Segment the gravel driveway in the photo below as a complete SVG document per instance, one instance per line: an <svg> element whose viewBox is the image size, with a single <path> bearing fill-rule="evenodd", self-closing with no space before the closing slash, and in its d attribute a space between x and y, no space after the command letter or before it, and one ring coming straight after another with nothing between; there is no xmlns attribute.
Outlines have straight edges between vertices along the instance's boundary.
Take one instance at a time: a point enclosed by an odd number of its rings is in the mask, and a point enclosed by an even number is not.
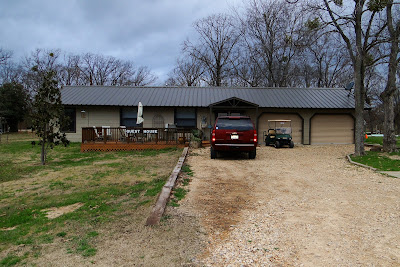
<svg viewBox="0 0 400 267"><path fill-rule="evenodd" d="M195 174L190 186L190 192L181 207L197 214L208 235L208 247L197 259L199 265L264 266L294 265L300 266L400 266L400 180L375 173L370 170L351 165L345 159L345 155L353 151L353 146L298 146L293 149L275 149L271 147L259 147L256 160L248 160L245 156L237 158L221 158L211 161L208 148L194 150L187 160Z"/></svg>

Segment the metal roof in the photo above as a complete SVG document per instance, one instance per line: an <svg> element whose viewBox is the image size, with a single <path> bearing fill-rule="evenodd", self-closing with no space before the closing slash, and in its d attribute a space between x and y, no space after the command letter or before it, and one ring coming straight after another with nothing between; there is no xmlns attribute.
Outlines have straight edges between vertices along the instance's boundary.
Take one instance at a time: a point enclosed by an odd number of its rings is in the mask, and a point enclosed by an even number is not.
<svg viewBox="0 0 400 267"><path fill-rule="evenodd" d="M131 87L109 86L66 86L61 89L62 101L64 105L86 105L103 106L137 106L139 101L145 106L180 107L207 107L212 104L232 98L238 98L247 102L253 103L259 107L282 108L310 108L333 109L353 109L355 106L354 96L343 88L247 88L225 87Z"/></svg>

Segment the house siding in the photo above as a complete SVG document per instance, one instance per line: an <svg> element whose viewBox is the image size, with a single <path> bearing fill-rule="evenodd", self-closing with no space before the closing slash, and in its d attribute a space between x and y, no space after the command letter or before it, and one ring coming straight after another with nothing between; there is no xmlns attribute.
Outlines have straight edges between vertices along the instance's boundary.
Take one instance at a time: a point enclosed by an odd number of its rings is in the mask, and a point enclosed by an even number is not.
<svg viewBox="0 0 400 267"><path fill-rule="evenodd" d="M173 124L174 122L174 108L170 107L164 107L166 108L160 107L145 107L147 106L143 107L143 116L144 120L143 125L144 128L153 128L153 120L154 116L158 115L162 116L164 120L164 124Z"/></svg>
<svg viewBox="0 0 400 267"><path fill-rule="evenodd" d="M82 138L82 127L91 127L95 126L98 127L105 126L118 127L120 122L120 107L107 107L101 106L103 107L87 106L80 106L76 108L76 133L66 133L67 138L72 142L81 142ZM84 117L80 116L83 109L86 112Z"/></svg>
<svg viewBox="0 0 400 267"><path fill-rule="evenodd" d="M76 106L76 133L66 133L68 139L73 142L81 142L82 138L82 127L95 127L107 126L116 127L120 126L120 107L100 106ZM264 143L263 131L259 126L263 114L269 113L296 114L301 117L303 121L301 143L305 145L310 145L311 123L312 117L316 114L348 114L354 117L354 110L350 109L314 109L264 108L260 108L259 107L257 117L254 109L244 110L243 114L249 116L258 125L259 145ZM165 124L174 124L174 117L175 107L146 107L145 105L143 112L144 121L143 123L143 127L148 128L153 128L153 118L157 115L162 115ZM203 130L204 139L209 140L211 131L208 127L209 125L213 125L215 121L215 116L214 111L210 116L210 108L201 107L196 108L197 120L197 128ZM83 109L85 112L85 116L80 115ZM204 117L206 122L202 124Z"/></svg>

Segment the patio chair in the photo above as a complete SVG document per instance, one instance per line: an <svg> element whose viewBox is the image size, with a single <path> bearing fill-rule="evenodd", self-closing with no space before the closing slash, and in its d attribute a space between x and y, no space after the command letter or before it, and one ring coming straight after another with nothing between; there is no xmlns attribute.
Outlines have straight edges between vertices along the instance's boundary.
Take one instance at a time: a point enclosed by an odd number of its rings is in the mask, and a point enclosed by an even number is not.
<svg viewBox="0 0 400 267"><path fill-rule="evenodd" d="M136 142L139 142L144 143L146 138L146 134L142 133L137 133L136 136Z"/></svg>
<svg viewBox="0 0 400 267"><path fill-rule="evenodd" d="M99 140L103 140L103 138L102 133L99 133L96 127L97 126L93 126L94 131L95 135L95 141Z"/></svg>
<svg viewBox="0 0 400 267"><path fill-rule="evenodd" d="M104 129L106 129L105 134L107 137L107 139L111 139L112 135L111 131L111 127L109 126L102 126L102 131L104 134Z"/></svg>
<svg viewBox="0 0 400 267"><path fill-rule="evenodd" d="M120 133L120 141L124 142L126 141L128 136L127 137L127 133L126 126L121 126L119 127Z"/></svg>

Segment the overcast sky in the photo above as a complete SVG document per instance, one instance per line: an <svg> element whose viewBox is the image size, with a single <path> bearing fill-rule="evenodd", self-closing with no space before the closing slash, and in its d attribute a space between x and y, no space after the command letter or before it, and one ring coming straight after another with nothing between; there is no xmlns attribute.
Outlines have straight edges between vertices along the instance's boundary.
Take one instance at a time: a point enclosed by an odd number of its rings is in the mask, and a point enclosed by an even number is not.
<svg viewBox="0 0 400 267"><path fill-rule="evenodd" d="M58 48L65 52L81 54L87 52L102 54L133 61L138 65L147 65L159 78L158 83L162 83L166 78L167 73L171 70L180 51L182 42L188 37L193 36L192 24L196 20L215 13L230 12L231 8L240 4L243 0L64 0L0 0L0 47L14 52L14 60L18 60L37 48L54 49Z"/></svg>

